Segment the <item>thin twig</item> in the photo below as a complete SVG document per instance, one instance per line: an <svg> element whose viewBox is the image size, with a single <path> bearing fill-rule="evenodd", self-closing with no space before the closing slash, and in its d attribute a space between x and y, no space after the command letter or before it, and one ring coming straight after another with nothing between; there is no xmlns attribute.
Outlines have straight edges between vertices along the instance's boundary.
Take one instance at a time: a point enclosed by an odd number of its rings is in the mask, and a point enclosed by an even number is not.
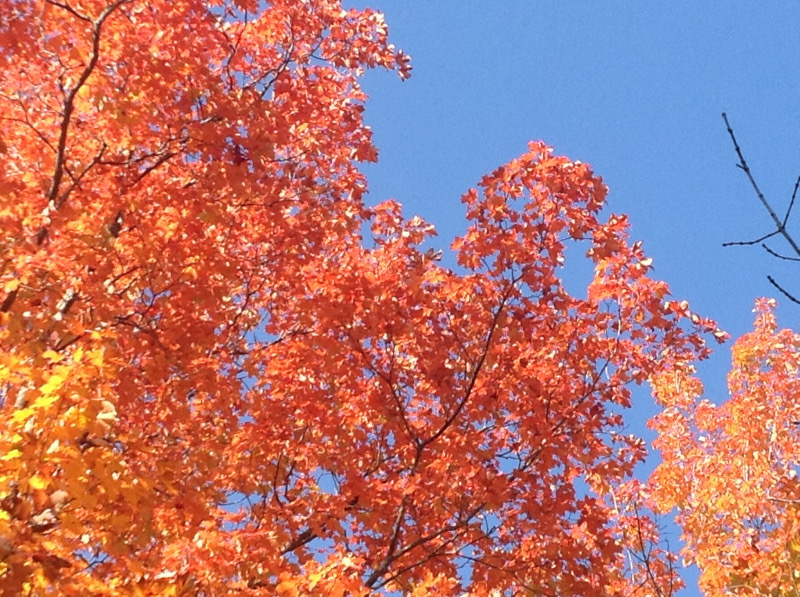
<svg viewBox="0 0 800 597"><path fill-rule="evenodd" d="M758 186L744 157L733 130L730 125L726 114L724 112L722 116L726 126L729 135L734 145L735 151L739 159L737 166L745 172L758 198L769 214L776 226L776 232L780 233L786 240L792 248L795 253L800 257L800 248L789 234L783 222L777 215L767 200Z"/></svg>
<svg viewBox="0 0 800 597"><path fill-rule="evenodd" d="M796 304L800 305L800 299L798 299L787 291L775 281L773 277L768 275L767 278L769 282L790 300Z"/></svg>
<svg viewBox="0 0 800 597"><path fill-rule="evenodd" d="M759 188L745 159L726 114L722 114L728 133L732 141L739 160L737 167L744 171L759 200L765 208L775 224L775 230L771 233L760 238L755 241L726 243L722 246L741 245L752 245L760 243L763 249L776 258L788 261L800 261L800 248L788 231L786 227L800 187L800 175L796 180L790 202L783 219L779 219L776 213ZM786 256L776 252L762 242L767 239L778 234L783 236L797 257ZM769 282L793 303L800 305L800 300L790 293L774 280L773 276L766 276Z"/></svg>
<svg viewBox="0 0 800 597"><path fill-rule="evenodd" d="M778 253L770 248L765 244L761 244L762 248L768 253L773 256L779 259L790 261L800 262L800 258L783 255Z"/></svg>
<svg viewBox="0 0 800 597"><path fill-rule="evenodd" d="M798 189L800 186L800 176L798 176L793 191L789 206L786 213L783 223L786 225L795 201L797 195Z"/></svg>
<svg viewBox="0 0 800 597"><path fill-rule="evenodd" d="M735 241L723 243L722 247L735 246L752 246L761 243L765 240L772 237L779 233L777 230L756 239L749 241Z"/></svg>

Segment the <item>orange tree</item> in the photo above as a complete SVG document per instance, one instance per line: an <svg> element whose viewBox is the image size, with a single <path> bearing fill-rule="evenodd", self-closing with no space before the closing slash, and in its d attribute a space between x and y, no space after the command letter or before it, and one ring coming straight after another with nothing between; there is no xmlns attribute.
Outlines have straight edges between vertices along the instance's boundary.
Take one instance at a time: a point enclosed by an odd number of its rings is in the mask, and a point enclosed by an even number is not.
<svg viewBox="0 0 800 597"><path fill-rule="evenodd" d="M368 207L361 201L367 185L356 164L377 158L362 116L365 98L357 80L366 68L382 67L409 74L407 57L389 45L382 15L370 10L344 10L336 0L6 0L0 6L0 587L9 595L281 594L361 595L372 593L510 595L669 594L677 582L670 555L659 549L655 525L645 512L648 495L629 478L645 451L641 439L619 433L632 385L685 369L706 351L702 335L715 329L668 296L666 284L652 280L640 243L629 243L625 217L599 218L607 190L587 165L556 156L542 143L491 174L464 196L469 228L453 245L460 268L446 269L421 245L434 230L419 218L405 219L394 202ZM561 280L568 247L576 243L595 270L584 297L570 295Z"/></svg>

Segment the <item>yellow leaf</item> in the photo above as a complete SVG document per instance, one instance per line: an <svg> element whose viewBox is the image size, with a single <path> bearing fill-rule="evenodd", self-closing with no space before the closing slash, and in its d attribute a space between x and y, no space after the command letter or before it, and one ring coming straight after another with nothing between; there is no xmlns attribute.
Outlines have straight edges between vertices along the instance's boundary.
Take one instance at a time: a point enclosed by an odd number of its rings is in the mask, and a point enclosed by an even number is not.
<svg viewBox="0 0 800 597"><path fill-rule="evenodd" d="M83 356L83 352L84 352L82 347L78 347L74 352L72 356L73 362L77 363L81 361Z"/></svg>
<svg viewBox="0 0 800 597"><path fill-rule="evenodd" d="M31 477L29 481L30 487L35 490L45 489L48 485L47 481L40 476L36 475Z"/></svg>
<svg viewBox="0 0 800 597"><path fill-rule="evenodd" d="M58 374L53 374L48 380L40 389L43 396L51 394L61 386L64 381L66 376Z"/></svg>
<svg viewBox="0 0 800 597"><path fill-rule="evenodd" d="M23 409L33 411L46 409L50 406L55 402L59 400L59 394L45 394L37 398L33 403L29 409Z"/></svg>
<svg viewBox="0 0 800 597"><path fill-rule="evenodd" d="M102 368L104 357L103 350L101 349L99 350L94 350L89 353L90 359L91 364L99 369Z"/></svg>
<svg viewBox="0 0 800 597"><path fill-rule="evenodd" d="M12 415L12 422L16 423L20 423L27 420L34 412L34 409L30 408L25 408L17 411ZM13 457L10 455L19 450L13 450L2 458L5 460Z"/></svg>
<svg viewBox="0 0 800 597"><path fill-rule="evenodd" d="M53 363L60 362L65 357L59 353L52 350L48 350L43 353L43 357Z"/></svg>
<svg viewBox="0 0 800 597"><path fill-rule="evenodd" d="M279 595L287 595L293 597L297 596L297 591L295 583L291 580L285 580L277 585L276 590Z"/></svg>

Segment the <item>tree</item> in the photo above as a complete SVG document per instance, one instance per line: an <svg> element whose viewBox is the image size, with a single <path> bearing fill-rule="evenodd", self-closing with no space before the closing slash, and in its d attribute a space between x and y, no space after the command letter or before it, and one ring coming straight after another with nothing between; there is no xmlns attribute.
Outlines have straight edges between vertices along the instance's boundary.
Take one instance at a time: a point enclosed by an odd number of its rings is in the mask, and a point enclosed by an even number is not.
<svg viewBox="0 0 800 597"><path fill-rule="evenodd" d="M739 339L733 348L733 366L728 378L731 397L719 406L701 398L702 387L698 380L682 372L664 381L658 394L665 408L654 420L663 461L652 477L655 498L664 512L676 507L686 542L684 557L698 565L701 571L700 587L706 595L740 594L747 595L796 595L800 593L800 482L797 477L800 454L800 407L796 398L800 389L800 335L787 329L779 330L773 313L774 301L764 299L758 302L755 330Z"/></svg>
<svg viewBox="0 0 800 597"><path fill-rule="evenodd" d="M797 477L800 460L800 376L800 335L789 329L778 330L774 299L760 299L756 305L755 329L737 340L733 347L731 371L728 376L729 398L718 406L703 397L703 386L690 370L683 369L655 380L656 393L664 410L651 422L659 437L654 446L661 451L662 461L649 482L658 512L675 510L685 538L684 559L700 567L700 587L704 595L800 595L800 482ZM786 242L790 252L800 254L788 225L800 181L796 182L784 216L780 218L759 188L726 115L722 114L741 169L775 225L775 230L757 239L726 245L760 246L777 259L797 261L764 243L775 236ZM768 281L789 300L798 304L798 299L771 276Z"/></svg>
<svg viewBox="0 0 800 597"><path fill-rule="evenodd" d="M542 143L490 174L464 196L469 228L453 245L460 269L443 268L422 245L434 229L417 217L404 219L398 204L364 205L366 183L356 163L377 158L362 116L365 98L357 79L366 68L383 67L409 75L408 59L389 44L382 16L371 10L343 10L338 1L116 0L16 0L0 4L0 220L4 233L0 239L0 583L7 594L360 595L398 590L411 594L670 594L677 581L670 554L659 548L647 493L630 476L646 450L640 438L620 433L632 385L686 370L707 353L704 334L724 335L653 279L640 243L630 243L624 216L600 217L607 189L587 165L556 156ZM571 245L580 245L594 269L584 298L568 293L561 277Z"/></svg>

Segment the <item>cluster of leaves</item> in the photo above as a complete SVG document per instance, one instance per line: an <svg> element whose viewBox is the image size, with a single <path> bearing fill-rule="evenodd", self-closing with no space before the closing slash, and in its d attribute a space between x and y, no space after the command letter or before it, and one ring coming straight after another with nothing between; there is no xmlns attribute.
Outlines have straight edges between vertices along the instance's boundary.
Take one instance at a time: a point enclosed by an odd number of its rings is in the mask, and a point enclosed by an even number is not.
<svg viewBox="0 0 800 597"><path fill-rule="evenodd" d="M460 270L445 269L423 245L434 229L418 218L405 219L394 201L367 208L358 162L376 159L357 77L377 66L409 75L408 59L389 44L383 17L371 10L344 10L336 0L80 0L12 0L0 3L0 559L0 585L7 594L361 595L399 591L409 594L668 595L679 583L671 554L661 549L648 505L683 508L685 526L707 533L689 545L714 581L762 587L764 567L736 546L736 561L724 560L734 541L755 553L778 553L787 588L797 548L793 469L771 466L791 461L791 409L777 417L771 403L792 400L794 336L776 342L767 310L754 336L741 341L734 383L742 404L759 399L761 418L740 438L747 450L748 480L707 496L700 477L724 477L734 459L723 450L709 456L707 437L726 437L754 410L717 415L706 402L692 411L697 387L690 364L706 355L705 334L723 335L648 276L650 261L628 235L624 216L600 217L607 189L587 165L559 157L538 142L464 195L469 229L453 243ZM652 490L630 480L646 449L641 439L620 433L633 384L650 381L666 408L655 424L666 459ZM584 297L568 293L561 277L573 244L594 269ZM769 512L738 496L757 495L768 480ZM696 481L688 498L668 490L690 473ZM757 380L768 369L772 385Z"/></svg>
<svg viewBox="0 0 800 597"><path fill-rule="evenodd" d="M733 348L733 365L729 377L730 399L719 406L700 398L703 385L684 370L673 372L656 383L664 410L652 422L660 437L656 443L664 458L652 479L657 506L665 511L677 507L686 542L685 558L701 569L700 588L708 595L738 594L751 595L800 595L800 481L797 477L800 458L800 405L797 400L800 388L800 335L787 329L779 330L773 312L774 301L762 300L758 302L755 330L739 339Z"/></svg>

